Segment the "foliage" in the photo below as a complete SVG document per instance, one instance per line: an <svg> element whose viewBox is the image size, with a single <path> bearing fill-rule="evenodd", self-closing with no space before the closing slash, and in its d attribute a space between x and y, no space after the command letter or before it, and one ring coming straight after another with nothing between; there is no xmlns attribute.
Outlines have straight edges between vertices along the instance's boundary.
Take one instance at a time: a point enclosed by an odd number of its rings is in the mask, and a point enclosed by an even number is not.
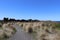
<svg viewBox="0 0 60 40"><path fill-rule="evenodd" d="M14 27L13 29L15 33L17 31Z"/></svg>

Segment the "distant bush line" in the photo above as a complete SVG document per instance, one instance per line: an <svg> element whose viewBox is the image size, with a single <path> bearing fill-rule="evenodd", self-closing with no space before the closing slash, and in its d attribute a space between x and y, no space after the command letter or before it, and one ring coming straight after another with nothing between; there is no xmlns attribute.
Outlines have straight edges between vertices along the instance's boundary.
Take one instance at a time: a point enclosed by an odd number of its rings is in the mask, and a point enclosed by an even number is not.
<svg viewBox="0 0 60 40"><path fill-rule="evenodd" d="M5 18L4 16L3 20L0 20L0 22L39 22L39 20L34 20L30 19L26 20L24 19L18 20L20 19L17 20L12 18L8 19L10 18Z"/></svg>
<svg viewBox="0 0 60 40"><path fill-rule="evenodd" d="M17 20L13 18L8 18L4 17L3 20L0 20L0 23L4 23L11 22L40 22L40 20L34 19L36 20L30 19L27 20L23 19L19 19ZM46 22L51 22L51 20L47 20L49 21L43 21ZM59 22L60 24L60 21L56 21L57 22ZM55 21L54 21L54 22L55 22Z"/></svg>

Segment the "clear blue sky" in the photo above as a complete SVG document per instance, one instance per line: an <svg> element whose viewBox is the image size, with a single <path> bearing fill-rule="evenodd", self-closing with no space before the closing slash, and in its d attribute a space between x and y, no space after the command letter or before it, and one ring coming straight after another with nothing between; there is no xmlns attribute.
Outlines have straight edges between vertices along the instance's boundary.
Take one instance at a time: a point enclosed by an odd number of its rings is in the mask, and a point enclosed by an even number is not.
<svg viewBox="0 0 60 40"><path fill-rule="evenodd" d="M34 19L45 20L49 20L60 21L60 0L0 0L0 19L3 19L5 17L19 19Z"/></svg>

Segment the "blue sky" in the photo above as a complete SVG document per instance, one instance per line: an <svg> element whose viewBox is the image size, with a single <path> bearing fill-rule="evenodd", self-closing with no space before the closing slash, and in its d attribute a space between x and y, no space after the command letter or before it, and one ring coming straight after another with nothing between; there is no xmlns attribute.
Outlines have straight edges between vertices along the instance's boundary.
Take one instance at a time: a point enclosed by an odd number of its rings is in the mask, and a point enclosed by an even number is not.
<svg viewBox="0 0 60 40"><path fill-rule="evenodd" d="M3 19L5 17L19 19L34 19L45 20L49 20L60 21L60 0L0 0L0 19Z"/></svg>

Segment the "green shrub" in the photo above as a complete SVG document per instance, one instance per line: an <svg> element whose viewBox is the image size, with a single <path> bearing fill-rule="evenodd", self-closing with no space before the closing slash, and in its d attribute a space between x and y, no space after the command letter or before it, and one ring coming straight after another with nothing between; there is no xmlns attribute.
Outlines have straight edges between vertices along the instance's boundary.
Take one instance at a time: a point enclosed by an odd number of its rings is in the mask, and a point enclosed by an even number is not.
<svg viewBox="0 0 60 40"><path fill-rule="evenodd" d="M15 33L17 31L14 27L13 29Z"/></svg>

